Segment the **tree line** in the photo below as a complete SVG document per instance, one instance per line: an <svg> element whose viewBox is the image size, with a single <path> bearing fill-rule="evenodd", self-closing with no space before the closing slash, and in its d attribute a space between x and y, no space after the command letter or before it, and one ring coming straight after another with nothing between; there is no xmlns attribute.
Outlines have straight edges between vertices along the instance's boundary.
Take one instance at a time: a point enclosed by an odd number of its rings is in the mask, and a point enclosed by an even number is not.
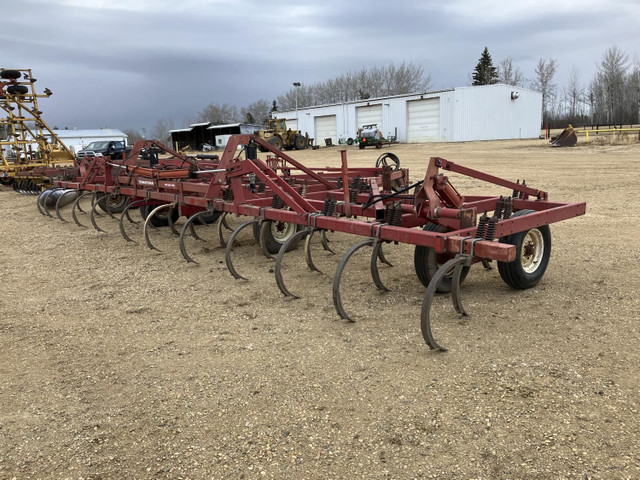
<svg viewBox="0 0 640 480"><path fill-rule="evenodd" d="M530 88L541 92L543 99L543 125L549 124L552 128L565 126L570 123L576 125L594 124L605 125L640 123L640 62L637 57L631 61L628 55L616 46L611 46L604 52L595 75L588 83L582 80L579 70L573 66L566 85L560 88L554 80L559 64L554 58L541 58L537 61L532 78L527 78L511 57L504 58L495 65L486 46L469 78L470 85L483 85L499 83ZM346 102L371 98L428 91L432 86L431 74L412 62L397 65L390 63L384 66L364 67L338 75L334 78L310 84L295 83L288 90L271 101L261 99L240 108L230 104L210 103L190 118L185 119L185 124L208 122L215 124L242 123L261 125L267 124L274 111L287 111L310 106ZM131 142L144 137L149 138L167 139L169 130L176 128L173 120L167 116L157 120L150 132L125 130Z"/></svg>

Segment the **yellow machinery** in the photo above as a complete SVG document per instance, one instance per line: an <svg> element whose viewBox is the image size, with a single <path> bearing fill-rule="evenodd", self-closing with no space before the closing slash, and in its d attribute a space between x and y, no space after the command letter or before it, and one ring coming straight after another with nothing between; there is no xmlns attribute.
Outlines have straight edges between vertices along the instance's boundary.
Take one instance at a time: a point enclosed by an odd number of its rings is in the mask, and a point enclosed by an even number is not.
<svg viewBox="0 0 640 480"><path fill-rule="evenodd" d="M255 132L259 137L265 140L274 147L279 150L286 149L295 149L299 150L307 148L308 144L307 138L296 131L292 130L286 126L286 120L282 118L275 119L271 119L269 123L269 128Z"/></svg>
<svg viewBox="0 0 640 480"><path fill-rule="evenodd" d="M6 113L5 118L0 118L0 181L6 185L17 181L29 186L28 188L15 188L19 190L37 190L48 181L45 172L47 168L56 166L60 167L74 165L74 155L69 149L42 119L38 104L38 98L47 98L53 93L45 87L43 94L37 94L34 85L36 81L30 69L6 69L2 68L0 74L0 113Z"/></svg>

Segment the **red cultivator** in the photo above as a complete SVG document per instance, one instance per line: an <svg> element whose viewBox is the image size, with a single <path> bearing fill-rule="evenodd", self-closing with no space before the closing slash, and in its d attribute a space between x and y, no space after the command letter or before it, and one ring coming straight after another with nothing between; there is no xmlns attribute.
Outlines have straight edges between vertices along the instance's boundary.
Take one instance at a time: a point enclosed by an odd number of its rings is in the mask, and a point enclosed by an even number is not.
<svg viewBox="0 0 640 480"><path fill-rule="evenodd" d="M105 157L84 158L76 181L56 181L56 189L44 191L38 199L38 207L45 215L53 205L61 221L60 207L73 196L72 217L80 225L77 214L82 196L93 195L91 211L87 212L94 227L101 231L95 220L99 208L111 215L120 211L119 227L124 239L131 241L124 228L124 218L133 222L128 212L137 206L145 219L143 232L147 246L155 248L149 237L149 226L168 225L179 238L180 251L187 262L195 262L187 251L184 240L187 234L199 238L193 226L198 222L216 222L228 269L236 279L244 278L234 267L231 256L233 245L239 232L250 226L263 254L275 260L276 283L285 296L297 297L285 285L282 275L282 256L304 240L305 258L310 269L317 270L309 249L311 237L318 231L324 248L330 250L325 234L329 230L359 235L365 239L349 248L340 261L333 282L333 299L336 310L343 319L354 321L343 307L340 294L340 280L349 258L362 247L372 247L370 267L372 278L377 288L387 290L378 273L378 261L388 263L382 252L382 243L397 242L415 245L414 261L418 277L426 287L421 316L422 335L431 349L446 350L432 336L430 315L431 303L436 292L451 292L455 310L466 316L460 297L460 285L473 263L496 260L501 278L513 288L526 289L535 286L543 276L549 260L551 244L549 224L584 214L585 203L566 204L549 201L546 192L470 169L441 158L431 158L423 181L410 185L408 171L399 167L399 161L394 154L381 155L376 168L348 168L344 150L341 168L314 169L306 167L259 138L249 135L238 135L230 138L221 159L185 157L155 142L139 142L125 162L116 163ZM450 183L445 172L454 172L508 189L507 196L461 196ZM226 241L223 234L228 213L252 218L234 229ZM274 154L265 161L257 158L257 146ZM174 224L179 215L189 217L179 232ZM171 158L158 160L158 151L170 154Z"/></svg>

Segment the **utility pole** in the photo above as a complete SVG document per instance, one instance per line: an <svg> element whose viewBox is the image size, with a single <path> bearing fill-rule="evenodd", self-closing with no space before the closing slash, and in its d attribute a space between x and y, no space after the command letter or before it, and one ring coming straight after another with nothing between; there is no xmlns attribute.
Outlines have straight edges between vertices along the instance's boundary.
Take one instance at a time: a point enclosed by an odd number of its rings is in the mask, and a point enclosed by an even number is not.
<svg viewBox="0 0 640 480"><path fill-rule="evenodd" d="M299 124L298 126L299 121L298 116L298 89L301 85L301 83L299 82L293 82L293 84L295 91L295 100L296 120L296 130L299 130Z"/></svg>

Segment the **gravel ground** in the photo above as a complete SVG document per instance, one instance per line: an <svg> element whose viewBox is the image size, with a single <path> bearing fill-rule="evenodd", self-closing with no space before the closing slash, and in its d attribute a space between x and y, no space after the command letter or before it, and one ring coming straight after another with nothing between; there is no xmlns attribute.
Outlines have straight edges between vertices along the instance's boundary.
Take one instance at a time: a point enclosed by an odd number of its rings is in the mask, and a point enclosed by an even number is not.
<svg viewBox="0 0 640 480"><path fill-rule="evenodd" d="M352 258L343 281L343 303L358 322L349 325L337 317L331 300L331 281L341 254L359 239L341 234L329 234L336 256L314 247L314 259L324 274L308 271L299 248L286 256L284 274L288 287L303 298L285 300L276 287L271 262L260 254L247 233L234 252L236 268L251 280L235 282L226 270L214 229L202 229L209 243L191 241L188 248L201 264L185 264L176 241L164 228L151 233L161 253L145 248L139 224L126 227L138 245L126 244L109 218L98 219L107 234L40 216L33 196L21 196L1 186L2 294L0 298L0 478L141 479L265 478L284 479L356 478L379 479L441 478L480 479L640 479L639 367L640 337L638 189L640 144L583 146L552 150L544 140L385 146L397 154L416 180L423 178L428 157L433 155L547 190L554 201L587 201L587 215L553 225L552 261L542 282L534 289L514 292L501 281L496 269L473 268L463 287L463 301L471 317L457 318L447 295L434 300L434 333L451 350L445 354L428 350L420 335L419 314L424 290L413 273L413 249L406 245L387 245L385 252L395 267L380 267L382 279L393 291L379 294L370 280L366 252ZM295 157L310 165L339 165L338 148L296 152ZM381 151L348 148L350 165L372 166ZM506 193L453 175L453 183L462 193Z"/></svg>

